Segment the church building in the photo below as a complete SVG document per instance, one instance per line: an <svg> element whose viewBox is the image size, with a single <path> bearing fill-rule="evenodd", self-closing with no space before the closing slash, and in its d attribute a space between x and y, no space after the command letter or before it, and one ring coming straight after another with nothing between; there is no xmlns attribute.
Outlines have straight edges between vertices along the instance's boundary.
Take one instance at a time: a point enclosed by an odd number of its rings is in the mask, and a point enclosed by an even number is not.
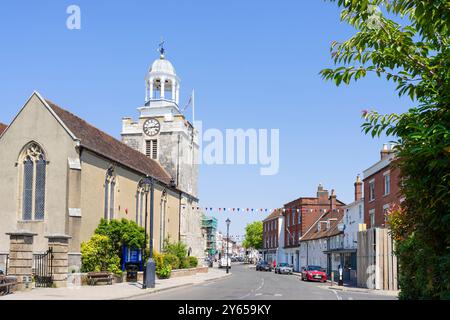
<svg viewBox="0 0 450 320"><path fill-rule="evenodd" d="M202 216L198 209L197 189L198 167L194 158L198 149L197 132L179 110L179 80L172 65L161 52L161 58L154 62L146 78L146 103L139 109L140 117L137 123L128 118L123 119L122 142L108 135L87 122L34 92L13 120L8 126L0 124L0 200L2 204L0 231L0 258L9 252L10 239L7 233L24 232L35 234L33 245L33 254L44 253L48 248L48 237L59 235L69 238L69 266L81 265L80 244L90 239L102 218L109 220L127 218L145 227L145 208L150 206L150 197L144 183L149 177L154 183L154 197L153 201L154 223L151 233L155 251L162 251L165 238L186 243L192 256L204 257L206 243L201 227ZM151 229L148 218L147 230Z"/></svg>

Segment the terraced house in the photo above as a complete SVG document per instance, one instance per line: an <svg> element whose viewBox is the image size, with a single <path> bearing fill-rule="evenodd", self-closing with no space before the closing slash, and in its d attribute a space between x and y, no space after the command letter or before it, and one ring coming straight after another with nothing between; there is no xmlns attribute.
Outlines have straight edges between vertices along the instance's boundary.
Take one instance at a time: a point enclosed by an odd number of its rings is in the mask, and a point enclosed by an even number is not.
<svg viewBox="0 0 450 320"><path fill-rule="evenodd" d="M301 197L284 205L284 226L284 247L285 255L284 262L286 262L293 265L295 271L300 271L300 240L317 220L328 211L340 213L344 211L345 204L342 201L338 200L334 190L332 190L331 194L320 184L318 187L316 197Z"/></svg>

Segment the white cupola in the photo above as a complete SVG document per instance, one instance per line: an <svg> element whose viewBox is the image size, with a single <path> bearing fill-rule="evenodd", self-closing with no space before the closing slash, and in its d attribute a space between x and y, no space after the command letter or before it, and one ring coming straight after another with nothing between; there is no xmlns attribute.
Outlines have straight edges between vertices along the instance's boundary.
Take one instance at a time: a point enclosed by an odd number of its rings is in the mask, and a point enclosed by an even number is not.
<svg viewBox="0 0 450 320"><path fill-rule="evenodd" d="M145 106L152 107L173 106L178 110L180 86L180 80L176 74L176 72L171 62L165 58L165 50L161 44L159 49L160 55L159 59L155 60L151 66L145 78L146 85Z"/></svg>

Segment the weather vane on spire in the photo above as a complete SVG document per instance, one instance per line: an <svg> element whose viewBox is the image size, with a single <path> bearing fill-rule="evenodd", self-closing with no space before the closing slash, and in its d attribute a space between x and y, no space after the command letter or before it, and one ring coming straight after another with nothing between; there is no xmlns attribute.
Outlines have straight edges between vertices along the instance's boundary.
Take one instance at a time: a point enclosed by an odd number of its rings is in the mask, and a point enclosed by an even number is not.
<svg viewBox="0 0 450 320"><path fill-rule="evenodd" d="M161 38L161 42L160 42L158 47L158 51L160 54L161 58L163 58L165 53L165 51L164 47L165 41L164 42L163 38Z"/></svg>

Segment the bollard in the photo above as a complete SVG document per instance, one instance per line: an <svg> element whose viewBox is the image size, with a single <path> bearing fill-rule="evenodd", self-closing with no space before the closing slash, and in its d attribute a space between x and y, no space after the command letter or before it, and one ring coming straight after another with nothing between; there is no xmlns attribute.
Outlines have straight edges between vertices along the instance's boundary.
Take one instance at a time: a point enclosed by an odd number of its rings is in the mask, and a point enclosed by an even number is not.
<svg viewBox="0 0 450 320"><path fill-rule="evenodd" d="M331 286L333 286L334 278L334 271L332 271L331 274Z"/></svg>

